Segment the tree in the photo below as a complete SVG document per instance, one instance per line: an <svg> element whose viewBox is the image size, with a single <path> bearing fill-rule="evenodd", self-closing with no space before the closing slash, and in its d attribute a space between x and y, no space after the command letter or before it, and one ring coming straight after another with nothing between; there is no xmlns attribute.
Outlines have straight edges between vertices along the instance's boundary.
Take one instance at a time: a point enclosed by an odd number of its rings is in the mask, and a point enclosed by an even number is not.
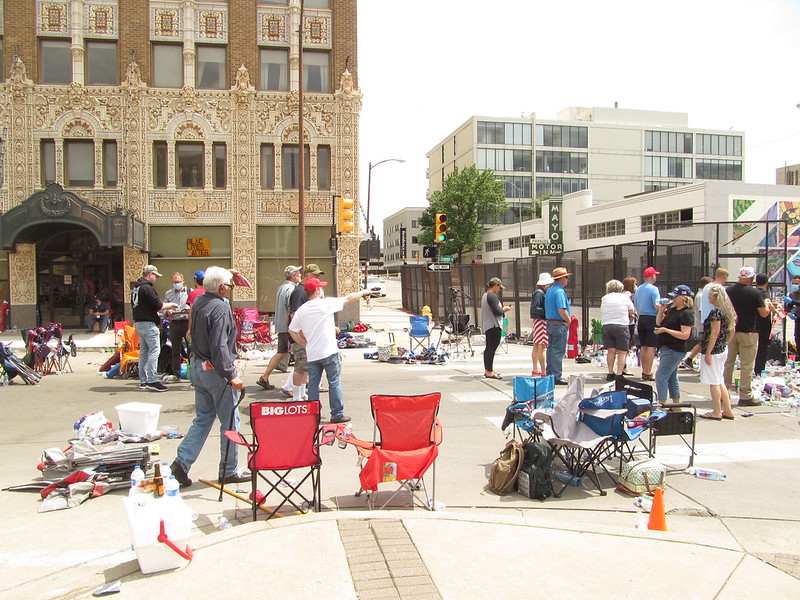
<svg viewBox="0 0 800 600"><path fill-rule="evenodd" d="M500 213L508 208L505 200L502 182L496 181L494 173L488 170L479 171L473 164L461 170L456 169L445 178L442 190L434 192L429 200L430 205L421 215L419 221L421 232L418 237L420 244L428 245L433 244L435 213L447 213L447 242L440 247L441 254L455 255L455 262L460 263L464 253L471 252L480 246L482 236L484 215Z"/></svg>

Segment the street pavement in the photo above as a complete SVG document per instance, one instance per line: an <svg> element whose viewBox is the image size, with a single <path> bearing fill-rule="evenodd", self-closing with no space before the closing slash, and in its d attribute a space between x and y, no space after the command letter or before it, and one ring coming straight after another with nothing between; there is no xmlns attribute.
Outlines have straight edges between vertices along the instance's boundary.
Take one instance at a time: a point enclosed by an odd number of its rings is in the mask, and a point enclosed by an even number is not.
<svg viewBox="0 0 800 600"><path fill-rule="evenodd" d="M516 493L501 498L485 489L490 466L507 440L499 425L511 395L511 376L530 374L530 346L511 344L497 352L496 369L505 377L500 381L482 379L481 346L473 356L443 365L392 364L363 359L364 349L344 349L343 376L346 409L357 437L370 438L373 426L368 404L369 394L443 392L440 416L445 437L436 466L436 499L441 510L430 512L409 506L409 496L399 494L386 511L368 511L363 497L354 497L359 484L354 450L322 447L322 512L253 521L249 504L226 494L219 503L217 490L196 480L216 477L219 432L215 429L190 474L196 484L182 491L183 500L200 515L192 530L193 561L181 569L149 575L139 573L120 491L90 500L73 509L38 514L41 501L35 492L1 492L0 499L5 533L0 558L0 592L4 598L87 598L103 583L121 580L121 597L213 595L220 598L520 598L549 593L578 598L696 598L701 599L800 598L800 481L800 423L773 406L737 411L734 422L698 421L696 465L724 470L727 481L705 481L681 472L668 475L665 496L668 533L636 528L643 518L631 498L615 492L613 480L600 476L607 495L569 486L561 497L534 502ZM193 393L188 382L173 384L165 394L139 391L134 381L101 379L95 372L110 354L96 350L113 344L113 336L77 334L79 353L71 362L74 373L45 376L38 387L16 384L0 389L2 487L34 480L43 449L66 446L74 422L84 414L100 411L116 423L115 405L135 401L161 404L160 426L175 425L185 433L193 418ZM381 344L393 333L399 345L407 345L408 316L396 308L397 284L393 281L386 299L373 299L369 311L362 304L362 320L375 328L364 335ZM255 383L267 360L242 361L248 392L242 408L244 432L248 433L247 406L252 401L283 398L279 393L262 391ZM700 413L710 407L707 387L699 384L697 373L681 371L683 399L695 403ZM676 436L659 440L659 459L675 466L689 455ZM564 359L566 374L585 373L588 388L604 384L604 368ZM180 440L160 439L161 459L172 462ZM18 332L4 332L0 342L20 340ZM235 526L221 531L219 517L224 516ZM233 488L246 495L250 484L234 484ZM273 374L273 383L282 383L283 375ZM323 394L323 416L329 415Z"/></svg>

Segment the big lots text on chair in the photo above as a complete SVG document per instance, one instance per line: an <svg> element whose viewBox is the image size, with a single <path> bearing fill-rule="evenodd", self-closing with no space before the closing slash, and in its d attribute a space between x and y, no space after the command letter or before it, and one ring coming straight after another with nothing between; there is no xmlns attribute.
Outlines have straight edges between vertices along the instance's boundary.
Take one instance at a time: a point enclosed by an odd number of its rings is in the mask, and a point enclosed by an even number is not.
<svg viewBox="0 0 800 600"><path fill-rule="evenodd" d="M379 508L383 510L402 489L412 494L412 502L417 501L422 507L433 510L435 502L435 461L438 455L438 447L442 440L442 428L437 416L442 394L437 392L418 396L374 395L369 398L374 421L373 441L369 442L353 437L345 437L342 425L337 432L337 438L355 445L360 455L366 459L359 475L361 486L357 496L366 490L369 509L374 509L379 482L396 481L400 486ZM429 495L424 476L432 466L431 489ZM421 492L424 496L421 500L415 492Z"/></svg>
<svg viewBox="0 0 800 600"><path fill-rule="evenodd" d="M250 444L240 432L228 431L224 434L234 443L244 446L248 449L248 467L251 472L251 499L254 522L258 506L265 504L270 495L275 494L283 498L274 509L268 510L268 519L277 514L287 502L298 512L306 512L309 506L318 513L321 505L319 436L320 402L255 402L250 404L250 421L254 439ZM307 469L306 474L298 481L287 478L292 471ZM310 479L311 494L304 493L300 488ZM256 489L260 480L266 484L266 491L262 493Z"/></svg>

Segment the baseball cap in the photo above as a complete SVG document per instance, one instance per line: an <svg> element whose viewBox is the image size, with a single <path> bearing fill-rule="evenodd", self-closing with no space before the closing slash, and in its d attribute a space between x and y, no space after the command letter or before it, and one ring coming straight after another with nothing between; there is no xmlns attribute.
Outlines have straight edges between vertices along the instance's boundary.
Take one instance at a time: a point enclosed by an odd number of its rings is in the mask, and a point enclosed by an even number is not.
<svg viewBox="0 0 800 600"><path fill-rule="evenodd" d="M154 265L147 265L145 266L144 266L142 271L143 275L147 275L151 273L155 274L157 277L161 277L162 275Z"/></svg>
<svg viewBox="0 0 800 600"><path fill-rule="evenodd" d="M654 276L655 275L660 275L661 273L651 266L652 267L648 267L643 271L643 275L645 278Z"/></svg>
<svg viewBox="0 0 800 600"><path fill-rule="evenodd" d="M288 279L293 275L298 272L301 271L301 267L292 265L288 265L285 269L284 271L284 275L286 279Z"/></svg>
<svg viewBox="0 0 800 600"><path fill-rule="evenodd" d="M204 279L205 275L205 271L203 270L197 270L194 275L194 279L201 281Z"/></svg>
<svg viewBox="0 0 800 600"><path fill-rule="evenodd" d="M488 283L490 287L495 285L499 285L501 289L505 289L505 287L502 283L502 282L501 278L494 277L490 279Z"/></svg>
<svg viewBox="0 0 800 600"><path fill-rule="evenodd" d="M687 296L691 297L694 295L692 291L688 286L682 284L675 287L671 293L667 294L671 297L682 296Z"/></svg>
<svg viewBox="0 0 800 600"><path fill-rule="evenodd" d="M304 272L307 273L312 273L316 275L324 274L324 271L320 270L319 266L317 264L311 263L305 266Z"/></svg>
<svg viewBox="0 0 800 600"><path fill-rule="evenodd" d="M311 293L320 287L328 286L328 282L322 281L316 278L310 278L304 282L304 288L307 293ZM315 265L308 265L311 266L317 266Z"/></svg>
<svg viewBox="0 0 800 600"><path fill-rule="evenodd" d="M745 279L749 279L754 278L756 274L754 269L749 266L743 266L739 272L739 277Z"/></svg>

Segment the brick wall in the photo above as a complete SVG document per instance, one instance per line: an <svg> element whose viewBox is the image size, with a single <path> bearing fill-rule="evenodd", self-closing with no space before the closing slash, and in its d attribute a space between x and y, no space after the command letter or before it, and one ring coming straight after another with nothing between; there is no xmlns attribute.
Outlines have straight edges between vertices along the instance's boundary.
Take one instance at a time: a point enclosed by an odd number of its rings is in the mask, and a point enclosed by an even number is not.
<svg viewBox="0 0 800 600"><path fill-rule="evenodd" d="M38 48L36 34L36 3L32 0L20 0L10 1L6 0L4 4L4 39L3 58L4 72L1 77L6 80L14 57L17 53L26 66L28 76L35 82L38 82Z"/></svg>
<svg viewBox="0 0 800 600"><path fill-rule="evenodd" d="M330 0L333 12L333 47L331 65L331 85L334 90L338 87L340 77L344 71L346 62L351 73L356 87L358 86L357 55L357 13L356 0Z"/></svg>
<svg viewBox="0 0 800 600"><path fill-rule="evenodd" d="M228 53L229 64L228 69L229 87L235 79L236 72L243 63L250 74L251 83L258 87L258 66L259 62L257 40L256 0L229 0L228 16L229 20L228 31L229 46Z"/></svg>
<svg viewBox="0 0 800 600"><path fill-rule="evenodd" d="M118 5L120 25L119 30L119 45L118 52L119 56L120 82L125 80L128 65L132 58L132 50L135 51L135 59L140 68L142 80L150 85L151 63L151 55L149 41L149 23L148 0L121 0Z"/></svg>

